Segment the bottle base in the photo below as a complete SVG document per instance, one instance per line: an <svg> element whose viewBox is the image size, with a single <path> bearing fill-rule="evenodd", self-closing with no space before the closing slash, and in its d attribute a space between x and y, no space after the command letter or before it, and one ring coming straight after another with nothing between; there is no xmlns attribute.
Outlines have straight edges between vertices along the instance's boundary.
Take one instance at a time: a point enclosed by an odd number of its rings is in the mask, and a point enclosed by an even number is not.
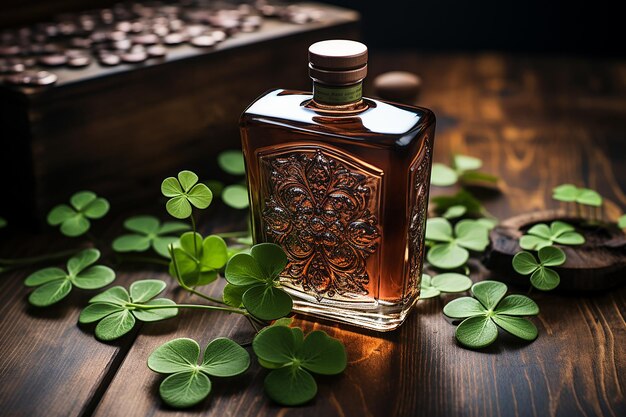
<svg viewBox="0 0 626 417"><path fill-rule="evenodd" d="M300 314L316 317L380 332L386 332L395 330L403 323L419 297L415 296L412 300L406 302L392 303L376 300L369 302L350 303L326 299L319 301L314 297L289 288L284 288L293 298L293 310Z"/></svg>

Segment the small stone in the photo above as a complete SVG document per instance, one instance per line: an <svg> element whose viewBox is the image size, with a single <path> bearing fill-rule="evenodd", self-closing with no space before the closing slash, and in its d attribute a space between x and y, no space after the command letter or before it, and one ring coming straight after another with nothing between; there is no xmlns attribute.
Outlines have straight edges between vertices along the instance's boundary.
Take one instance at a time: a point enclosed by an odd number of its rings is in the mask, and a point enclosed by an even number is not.
<svg viewBox="0 0 626 417"><path fill-rule="evenodd" d="M373 83L376 95L386 100L409 103L413 103L417 98L419 94L421 85L421 81L419 77L413 73L401 71L394 71L381 74L374 79Z"/></svg>

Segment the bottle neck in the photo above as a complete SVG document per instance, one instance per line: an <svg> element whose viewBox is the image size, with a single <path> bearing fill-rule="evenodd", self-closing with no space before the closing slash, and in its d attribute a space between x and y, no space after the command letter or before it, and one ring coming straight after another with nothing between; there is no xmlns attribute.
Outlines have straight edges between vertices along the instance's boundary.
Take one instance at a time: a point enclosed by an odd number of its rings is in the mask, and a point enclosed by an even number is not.
<svg viewBox="0 0 626 417"><path fill-rule="evenodd" d="M341 86L332 86L314 81L313 86L313 100L317 103L324 106L344 106L354 104L360 102L362 99L362 81L354 84Z"/></svg>

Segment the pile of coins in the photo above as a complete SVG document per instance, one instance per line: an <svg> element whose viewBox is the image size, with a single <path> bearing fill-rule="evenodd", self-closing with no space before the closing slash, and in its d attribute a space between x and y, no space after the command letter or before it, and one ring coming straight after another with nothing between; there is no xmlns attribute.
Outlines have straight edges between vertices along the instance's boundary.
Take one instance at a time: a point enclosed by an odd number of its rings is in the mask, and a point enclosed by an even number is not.
<svg viewBox="0 0 626 417"><path fill-rule="evenodd" d="M95 61L101 66L108 67L124 64L138 64L151 59L163 59L170 49L185 44L200 48L210 48L240 32L248 33L259 30L265 18L275 18L295 24L305 24L323 19L321 10L305 6L276 4L261 0L253 2L218 2L211 0L178 0L173 2L136 2L120 3L108 8L58 16L52 21L0 32L0 83L29 86L41 86L54 84L58 78L51 69L58 67L78 69L88 67Z"/></svg>

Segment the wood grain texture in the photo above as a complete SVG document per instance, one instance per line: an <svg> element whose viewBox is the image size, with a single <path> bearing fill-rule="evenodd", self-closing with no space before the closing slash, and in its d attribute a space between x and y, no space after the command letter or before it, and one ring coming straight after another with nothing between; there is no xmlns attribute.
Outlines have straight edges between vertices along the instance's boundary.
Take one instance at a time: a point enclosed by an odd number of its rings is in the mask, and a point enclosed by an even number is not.
<svg viewBox="0 0 626 417"><path fill-rule="evenodd" d="M502 334L494 345L480 352L461 349L454 340L454 328L440 312L450 297L420 302L405 324L395 333L378 334L300 318L297 323L307 329L320 328L345 341L350 362L345 374L335 378L318 378L319 396L306 407L280 408L262 394L265 371L254 363L245 375L232 379L215 379L211 397L188 411L175 411L161 404L157 387L162 378L147 369L145 360L156 346L175 337L194 337L202 346L215 337L228 336L244 343L252 334L245 319L191 310L165 323L144 325L129 348L101 344L75 326L77 307L67 302L67 315L30 319L24 298L27 291L18 283L26 275L22 272L3 277L1 329L4 333L0 348L0 415L35 415L46 409L45 416L85 415L107 416L322 416L327 417L378 416L614 416L626 415L626 287L596 295L532 293L542 312L535 320L541 336L533 343L524 343ZM371 76L394 68L416 71L424 81L420 104L433 109L438 117L435 159L446 163L451 150L483 158L486 171L502 176L504 194L484 195L488 210L500 218L534 210L559 207L550 199L552 187L566 181L597 188L607 200L606 215L614 220L626 207L626 125L626 63L613 61L588 62L582 59L508 57L497 55L432 55L372 53ZM215 213L205 225L207 231L240 227L244 219ZM166 278L165 274L137 271L121 272L120 280L136 280L149 276ZM471 262L472 279L496 278L477 262ZM179 300L196 299L175 291L171 295ZM107 366L115 371L110 382L105 377ZM57 341L50 334L61 335L65 331L68 338ZM73 350L84 356L71 357L66 350ZM43 388L19 392L30 385ZM67 382L65 388L54 385L60 380ZM433 189L435 195L451 190ZM18 250L7 243L6 250Z"/></svg>

